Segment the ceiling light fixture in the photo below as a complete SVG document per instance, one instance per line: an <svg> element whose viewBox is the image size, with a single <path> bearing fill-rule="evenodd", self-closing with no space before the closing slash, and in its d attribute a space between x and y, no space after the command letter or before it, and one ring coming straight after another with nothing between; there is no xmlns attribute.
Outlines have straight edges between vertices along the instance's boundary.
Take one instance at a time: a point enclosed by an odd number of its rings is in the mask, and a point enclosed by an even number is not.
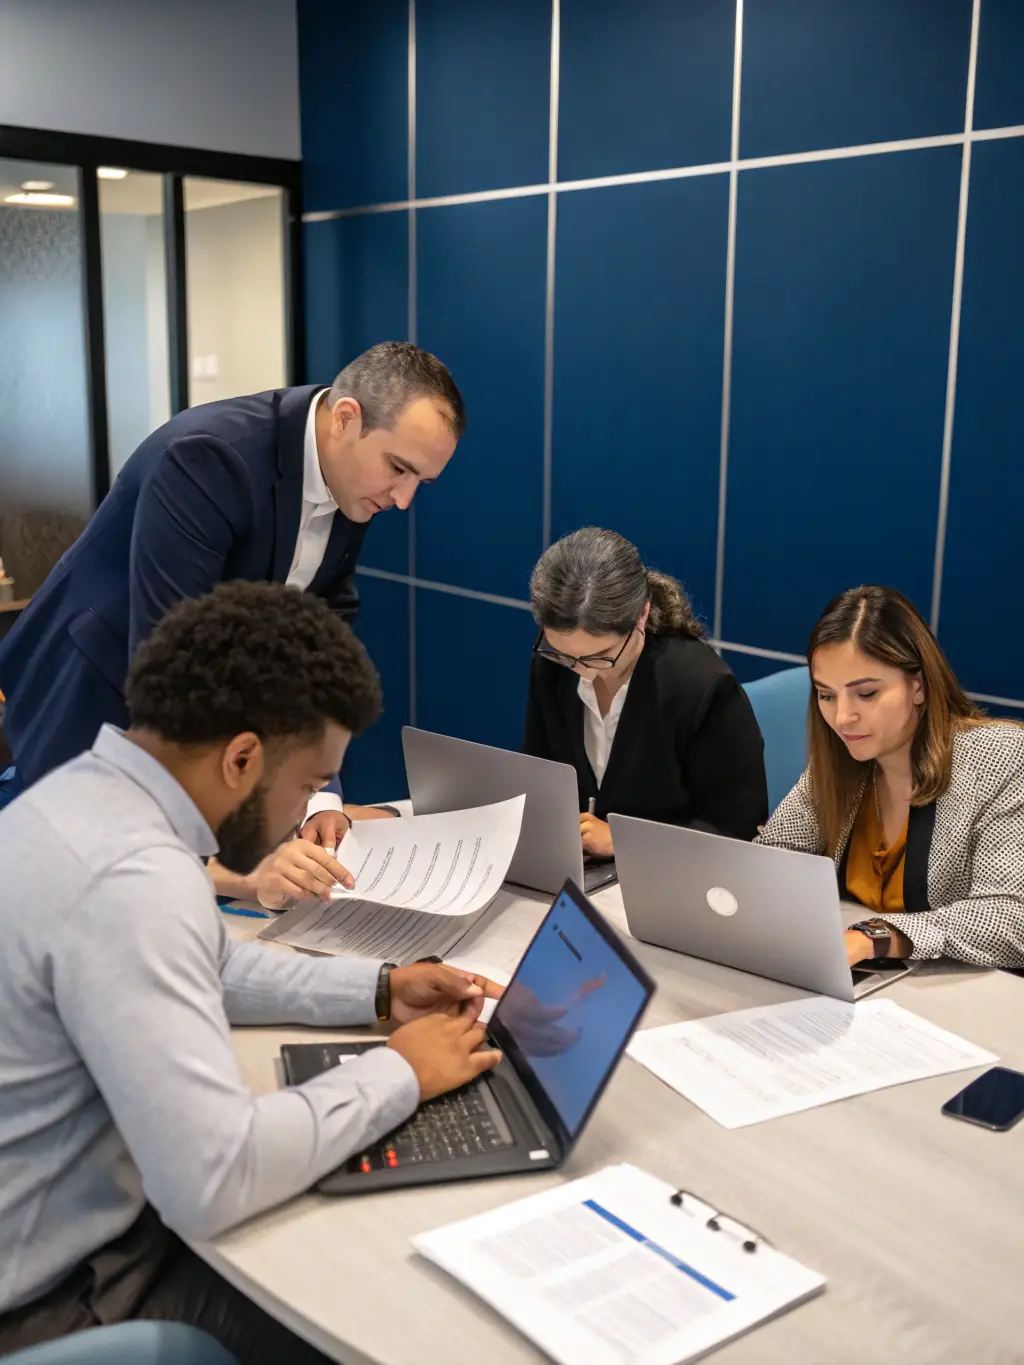
<svg viewBox="0 0 1024 1365"><path fill-rule="evenodd" d="M97 175L99 179L108 180L123 180L129 173L126 169L102 166L97 168Z"/></svg>
<svg viewBox="0 0 1024 1365"><path fill-rule="evenodd" d="M60 208L74 206L76 200L72 195L38 192L21 192L6 196L4 203L25 206Z"/></svg>
<svg viewBox="0 0 1024 1365"><path fill-rule="evenodd" d="M55 188L54 182L46 180L28 180L21 183L21 189L25 191L50 191Z"/></svg>

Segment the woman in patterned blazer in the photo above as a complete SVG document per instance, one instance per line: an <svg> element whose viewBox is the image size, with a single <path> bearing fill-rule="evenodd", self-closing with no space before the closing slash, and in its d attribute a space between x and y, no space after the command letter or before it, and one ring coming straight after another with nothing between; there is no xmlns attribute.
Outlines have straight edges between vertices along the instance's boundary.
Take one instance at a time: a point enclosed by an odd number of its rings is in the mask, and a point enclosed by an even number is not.
<svg viewBox="0 0 1024 1365"><path fill-rule="evenodd" d="M759 842L834 858L842 896L862 903L874 913L845 933L850 965L874 957L932 959L944 956L981 966L1024 967L1024 726L988 719L965 694L927 625L907 598L892 589L870 585L849 590L828 604L807 647L813 687L809 710L810 765L759 835Z"/></svg>

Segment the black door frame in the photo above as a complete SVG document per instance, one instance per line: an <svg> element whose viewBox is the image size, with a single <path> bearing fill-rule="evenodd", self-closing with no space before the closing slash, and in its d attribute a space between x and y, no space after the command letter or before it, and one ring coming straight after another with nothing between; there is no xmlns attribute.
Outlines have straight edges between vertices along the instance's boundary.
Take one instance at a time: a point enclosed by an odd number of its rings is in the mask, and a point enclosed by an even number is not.
<svg viewBox="0 0 1024 1365"><path fill-rule="evenodd" d="M233 180L283 189L287 383L306 382L304 295L302 269L301 162L292 160L260 157L120 139L0 125L0 158L56 164L78 170L82 238L83 285L92 495L95 508L107 493L111 479L107 399L99 204L97 170L101 166L122 166L130 170L163 175L164 195L171 413L188 406L187 305L183 181L188 177Z"/></svg>

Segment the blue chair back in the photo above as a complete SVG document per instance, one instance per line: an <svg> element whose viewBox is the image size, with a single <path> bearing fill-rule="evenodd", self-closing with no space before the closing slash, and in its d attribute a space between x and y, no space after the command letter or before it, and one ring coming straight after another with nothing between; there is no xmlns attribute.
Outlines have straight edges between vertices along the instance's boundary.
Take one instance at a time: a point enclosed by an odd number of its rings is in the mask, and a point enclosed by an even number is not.
<svg viewBox="0 0 1024 1365"><path fill-rule="evenodd" d="M5 1365L238 1365L237 1359L211 1337L195 1328L177 1323L146 1321L137 1321L79 1332L50 1343L26 1349L5 1357Z"/></svg>
<svg viewBox="0 0 1024 1365"><path fill-rule="evenodd" d="M802 666L780 671L744 685L763 736L765 748L764 752L770 811L774 811L783 799L796 784L807 763L807 712L810 682L808 669Z"/></svg>

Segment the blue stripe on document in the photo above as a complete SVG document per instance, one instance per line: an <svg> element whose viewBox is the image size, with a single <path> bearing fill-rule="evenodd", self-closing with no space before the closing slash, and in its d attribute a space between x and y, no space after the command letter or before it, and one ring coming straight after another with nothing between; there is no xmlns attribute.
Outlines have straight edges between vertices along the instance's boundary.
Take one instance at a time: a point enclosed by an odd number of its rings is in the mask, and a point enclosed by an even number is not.
<svg viewBox="0 0 1024 1365"><path fill-rule="evenodd" d="M643 1234L593 1200L585 1200L584 1205L612 1224L635 1241L645 1246L677 1269L685 1273L695 1281L727 1302L735 1301L736 1295L711 1280L661 1246L651 1241Z"/></svg>

